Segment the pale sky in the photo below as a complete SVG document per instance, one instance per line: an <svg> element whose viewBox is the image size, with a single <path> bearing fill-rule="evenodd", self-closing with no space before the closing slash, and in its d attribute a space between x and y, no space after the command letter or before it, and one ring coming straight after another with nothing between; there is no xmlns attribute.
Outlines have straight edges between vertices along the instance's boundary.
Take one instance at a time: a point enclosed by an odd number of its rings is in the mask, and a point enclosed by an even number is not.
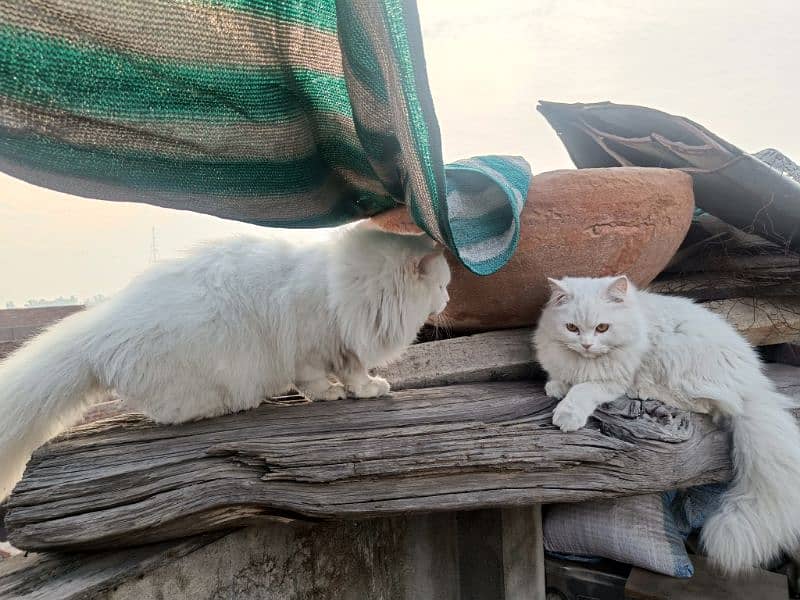
<svg viewBox="0 0 800 600"><path fill-rule="evenodd" d="M571 102L610 101L643 105L692 118L750 153L771 146L800 162L800 0L787 0L471 0L418 0L432 91L442 133L445 161L489 153L523 155L537 172L573 166L555 133L535 110L537 99ZM200 240L227 236L255 228L202 215L131 204L87 200L40 189L0 174L0 309L9 300L21 305L29 298L113 294L150 263L151 233L155 226L160 257L170 257Z"/></svg>

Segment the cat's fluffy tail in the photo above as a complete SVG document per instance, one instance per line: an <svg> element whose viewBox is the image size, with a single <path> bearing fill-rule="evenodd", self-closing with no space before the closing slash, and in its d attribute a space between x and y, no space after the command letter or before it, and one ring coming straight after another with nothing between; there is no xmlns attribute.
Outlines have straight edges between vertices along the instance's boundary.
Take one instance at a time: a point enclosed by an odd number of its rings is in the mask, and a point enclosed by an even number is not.
<svg viewBox="0 0 800 600"><path fill-rule="evenodd" d="M719 510L709 517L702 531L702 539L709 558L725 571L736 572L767 564L779 556L781 550L790 550L800 546L800 429L789 410L796 405L790 398L774 392L767 387L758 392L754 391L743 397L743 413L733 418L733 444L732 455L735 472L730 488L723 496Z"/></svg>
<svg viewBox="0 0 800 600"><path fill-rule="evenodd" d="M33 450L77 421L80 417L91 394L98 390L98 383L87 357L90 329L95 317L92 310L69 316L24 346L0 364L0 500L6 498L23 474L25 466Z"/></svg>

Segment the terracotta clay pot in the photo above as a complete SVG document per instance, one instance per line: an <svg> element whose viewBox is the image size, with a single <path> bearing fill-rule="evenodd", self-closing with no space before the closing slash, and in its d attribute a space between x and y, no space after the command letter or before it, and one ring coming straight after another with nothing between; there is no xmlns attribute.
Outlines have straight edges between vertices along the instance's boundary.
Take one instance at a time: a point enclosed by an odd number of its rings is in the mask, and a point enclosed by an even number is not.
<svg viewBox="0 0 800 600"><path fill-rule="evenodd" d="M381 229L401 234L418 235L424 233L414 222L406 206L400 206L381 213L370 218L371 221Z"/></svg>
<svg viewBox="0 0 800 600"><path fill-rule="evenodd" d="M694 200L691 176L682 172L663 168L619 168L568 170L543 173L532 178L527 204L521 216L521 235L517 250L507 265L494 275L482 277L474 275L449 255L453 278L449 289L451 300L445 312L454 331L478 331L534 325L548 296L546 277L627 275L640 287L647 285L666 265L682 242L692 219Z"/></svg>

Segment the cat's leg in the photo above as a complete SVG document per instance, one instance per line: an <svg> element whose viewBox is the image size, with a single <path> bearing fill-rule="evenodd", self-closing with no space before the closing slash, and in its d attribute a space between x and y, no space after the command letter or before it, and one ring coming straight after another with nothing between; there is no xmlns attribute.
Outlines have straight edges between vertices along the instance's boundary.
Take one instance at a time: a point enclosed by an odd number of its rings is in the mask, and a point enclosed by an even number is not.
<svg viewBox="0 0 800 600"><path fill-rule="evenodd" d="M624 394L626 387L617 384L588 382L574 385L556 407L553 413L553 424L559 427L562 431L569 432L582 428L598 406L616 399Z"/></svg>
<svg viewBox="0 0 800 600"><path fill-rule="evenodd" d="M390 390L390 384L383 378L370 376L367 370L362 363L357 357L351 355L344 361L341 371L337 375L343 383L348 393L354 397L359 398L372 398L387 395Z"/></svg>
<svg viewBox="0 0 800 600"><path fill-rule="evenodd" d="M309 400L334 400L346 398L346 394L344 386L340 383L332 383L328 378L326 371L322 368L310 365L305 365L297 369L295 384L299 391L305 395Z"/></svg>
<svg viewBox="0 0 800 600"><path fill-rule="evenodd" d="M545 394L549 397L561 400L570 390L570 385L563 381L554 379L547 380L545 387Z"/></svg>

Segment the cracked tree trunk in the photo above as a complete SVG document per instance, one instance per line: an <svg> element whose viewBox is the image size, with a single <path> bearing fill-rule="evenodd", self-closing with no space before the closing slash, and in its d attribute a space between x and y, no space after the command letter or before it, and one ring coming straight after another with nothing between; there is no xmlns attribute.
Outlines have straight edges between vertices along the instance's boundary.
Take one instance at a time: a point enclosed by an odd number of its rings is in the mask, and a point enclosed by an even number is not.
<svg viewBox="0 0 800 600"><path fill-rule="evenodd" d="M10 499L7 523L13 545L29 550L105 548L159 541L260 521L265 516L287 516L311 519L346 519L575 501L645 493L729 479L729 435L698 415L660 410L639 401L621 401L597 413L587 428L567 435L551 425L552 401L544 396L541 384L529 382L496 382L401 391L389 398L280 406L266 405L252 411L173 427L161 427L135 416L122 416L79 428L38 450ZM800 390L796 367L773 366L768 371L785 393L797 395Z"/></svg>

